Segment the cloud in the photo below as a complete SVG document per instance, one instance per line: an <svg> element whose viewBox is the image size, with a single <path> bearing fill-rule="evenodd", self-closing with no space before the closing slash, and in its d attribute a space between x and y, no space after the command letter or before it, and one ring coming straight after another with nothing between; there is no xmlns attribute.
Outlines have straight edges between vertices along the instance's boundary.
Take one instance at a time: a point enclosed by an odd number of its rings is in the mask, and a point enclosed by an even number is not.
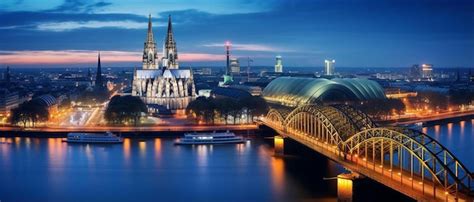
<svg viewBox="0 0 474 202"><path fill-rule="evenodd" d="M91 3L90 0L65 0L64 3L57 7L47 11L52 12L69 12L84 13L88 13L96 11L104 8L105 7L112 5L112 3L101 1L95 3Z"/></svg>
<svg viewBox="0 0 474 202"><path fill-rule="evenodd" d="M86 50L27 50L23 51L0 51L0 60L4 64L30 65L65 64L88 64L97 62L98 51ZM132 62L141 63L142 52L138 51L101 51L101 61L105 63L111 63ZM217 54L193 53L179 53L179 61L188 62L221 61L225 59L225 55Z"/></svg>
<svg viewBox="0 0 474 202"><path fill-rule="evenodd" d="M247 51L266 52L292 52L291 50L287 50L280 48L278 48L271 46L259 44L232 44L230 49L242 51ZM211 43L209 44L205 44L202 46L207 47L217 47L224 48L224 43Z"/></svg>
<svg viewBox="0 0 474 202"><path fill-rule="evenodd" d="M143 29L147 27L146 23L134 21L126 20L124 21L76 21L54 22L44 23L36 25L36 29L42 31L53 31L57 32L75 30L75 29L92 28L112 28L135 29Z"/></svg>

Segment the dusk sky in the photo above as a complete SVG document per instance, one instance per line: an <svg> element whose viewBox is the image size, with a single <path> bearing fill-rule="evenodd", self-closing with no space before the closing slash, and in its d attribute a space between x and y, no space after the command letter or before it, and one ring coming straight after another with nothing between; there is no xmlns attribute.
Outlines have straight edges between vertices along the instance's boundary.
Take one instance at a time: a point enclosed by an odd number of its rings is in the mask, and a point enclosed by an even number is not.
<svg viewBox="0 0 474 202"><path fill-rule="evenodd" d="M101 50L102 60L106 66L140 66L149 13L153 18L155 39L161 51L165 35L167 16L171 15L181 66L194 65L224 66L225 55L223 44L227 39L233 43L232 53L234 57L241 58L251 57L256 65L274 65L276 55L282 55L284 66L315 67L323 66L324 58L336 59L336 66L345 67L407 67L417 63L430 63L437 67L474 67L474 0L280 0L264 0L260 1L244 0L72 0L0 0L0 68L7 65L26 67L72 66L85 67L96 62L97 51ZM240 62L246 64L244 59Z"/></svg>

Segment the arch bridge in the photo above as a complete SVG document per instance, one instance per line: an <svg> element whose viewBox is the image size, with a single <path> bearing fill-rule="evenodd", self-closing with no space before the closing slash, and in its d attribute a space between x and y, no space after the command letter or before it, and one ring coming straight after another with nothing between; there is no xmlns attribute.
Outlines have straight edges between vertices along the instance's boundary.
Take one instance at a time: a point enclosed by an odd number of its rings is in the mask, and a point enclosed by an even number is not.
<svg viewBox="0 0 474 202"><path fill-rule="evenodd" d="M291 109L278 109L272 108L260 122L273 129L283 137L290 138L322 154L355 173L368 177L419 201L472 201L474 191L472 183L473 175L452 153L437 141L428 135L418 131L400 127L379 127L365 114L351 107L345 105L325 106L314 104L310 104Z"/></svg>

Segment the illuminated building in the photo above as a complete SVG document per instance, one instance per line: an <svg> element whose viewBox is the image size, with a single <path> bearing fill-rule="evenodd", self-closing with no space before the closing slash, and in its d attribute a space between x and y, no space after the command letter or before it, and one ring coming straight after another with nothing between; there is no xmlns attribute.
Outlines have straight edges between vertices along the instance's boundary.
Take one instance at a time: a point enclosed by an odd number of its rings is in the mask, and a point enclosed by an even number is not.
<svg viewBox="0 0 474 202"><path fill-rule="evenodd" d="M325 75L334 75L335 69L335 60L325 60Z"/></svg>
<svg viewBox="0 0 474 202"><path fill-rule="evenodd" d="M269 102L290 106L295 106L320 102L335 102L358 101L362 101L380 99L386 99L383 89L377 82L365 79L332 79L332 80L321 78L282 77L280 77L270 82L264 89L262 94L263 98Z"/></svg>
<svg viewBox="0 0 474 202"><path fill-rule="evenodd" d="M239 60L236 58L231 58L230 61L230 65L231 73L234 74L239 74L240 72L240 67Z"/></svg>
<svg viewBox="0 0 474 202"><path fill-rule="evenodd" d="M175 113L186 108L187 106L196 95L192 69L179 69L177 58L177 48L174 39L172 29L171 17L169 17L168 26L168 30L163 48L162 68L159 66L157 58L156 45L154 41L152 27L151 17L149 18L147 37L145 44L143 59L143 68L140 70L135 70L133 78L132 91L132 96L139 96L148 106L150 112L150 106L155 106L165 113Z"/></svg>
<svg viewBox="0 0 474 202"><path fill-rule="evenodd" d="M421 67L422 78L427 79L431 79L432 77L433 66L430 64L422 64Z"/></svg>
<svg viewBox="0 0 474 202"><path fill-rule="evenodd" d="M280 56L276 56L276 62L274 71L279 73L283 72L282 57Z"/></svg>
<svg viewBox="0 0 474 202"><path fill-rule="evenodd" d="M10 92L9 90L5 89L0 89L0 116L8 116L6 115L10 114L11 110L19 106L20 102L19 96L18 92Z"/></svg>

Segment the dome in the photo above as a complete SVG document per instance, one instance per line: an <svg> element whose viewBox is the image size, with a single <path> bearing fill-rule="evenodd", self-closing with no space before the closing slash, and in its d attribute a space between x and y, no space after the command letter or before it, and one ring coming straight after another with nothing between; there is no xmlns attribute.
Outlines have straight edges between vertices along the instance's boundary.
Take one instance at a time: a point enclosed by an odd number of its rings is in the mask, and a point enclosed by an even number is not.
<svg viewBox="0 0 474 202"><path fill-rule="evenodd" d="M306 104L318 101L361 101L377 99L385 99L385 95L383 89L377 82L365 79L351 78L338 79L310 78L286 77L279 77L268 84L261 95L268 101L278 103L285 105L294 106L301 104Z"/></svg>

